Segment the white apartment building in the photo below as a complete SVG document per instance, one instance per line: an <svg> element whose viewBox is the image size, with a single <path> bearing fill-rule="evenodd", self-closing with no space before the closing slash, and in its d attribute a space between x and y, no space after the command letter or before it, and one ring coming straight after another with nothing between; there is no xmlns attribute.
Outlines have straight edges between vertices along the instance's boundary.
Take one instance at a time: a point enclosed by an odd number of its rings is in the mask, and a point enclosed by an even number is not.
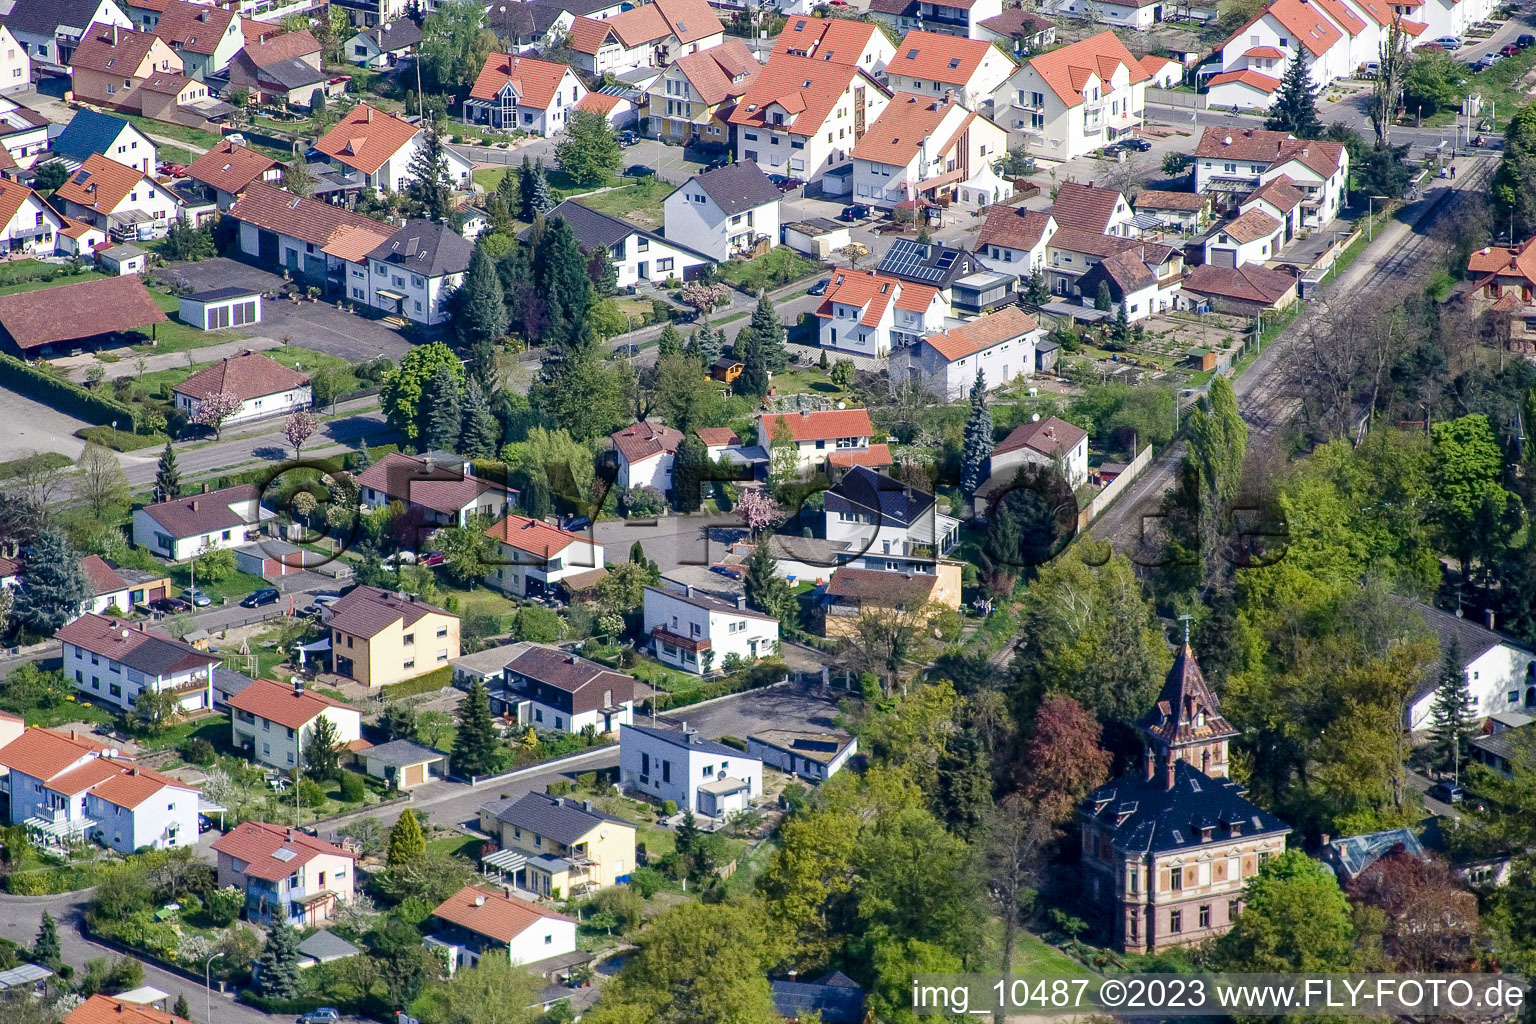
<svg viewBox="0 0 1536 1024"><path fill-rule="evenodd" d="M1210 127L1205 130L1194 152L1193 173L1195 192L1212 194L1223 209L1233 207L1259 187L1282 177L1303 194L1299 224L1306 227L1322 227L1333 221L1344 204L1348 173L1348 152L1341 144L1317 140L1298 140L1284 133L1253 129Z"/></svg>
<svg viewBox="0 0 1536 1024"><path fill-rule="evenodd" d="M1146 83L1150 76L1113 33L1107 31L1029 59L994 96L996 119L1035 156L1061 162L1089 153L1132 133L1142 125Z"/></svg>
<svg viewBox="0 0 1536 1024"><path fill-rule="evenodd" d="M645 588L643 607L643 628L658 661L680 670L702 675L723 670L726 659L733 655L748 665L778 652L779 624L776 619L746 607L745 595L739 595L734 603L702 594L689 585L680 589Z"/></svg>
<svg viewBox="0 0 1536 1024"><path fill-rule="evenodd" d="M1307 62L1313 83L1319 88L1356 70L1355 60L1377 59L1381 35L1369 10L1358 0L1329 0L1327 9L1321 0L1273 0L1247 25L1235 32L1221 49L1221 73L1210 79L1210 104L1263 110L1272 102L1288 63L1299 58ZM1364 0L1381 12L1385 0ZM1347 2L1362 8L1358 11L1346 6Z"/></svg>
<svg viewBox="0 0 1536 1024"><path fill-rule="evenodd" d="M757 75L728 118L735 131L736 159L753 161L766 171L809 181L819 180L827 171L848 164L850 151L867 126L874 123L890 98L884 88L864 69L812 57L774 56L773 67Z"/></svg>
<svg viewBox="0 0 1536 1024"><path fill-rule="evenodd" d="M899 91L851 150L853 191L857 201L887 209L919 198L939 203L957 198L959 192L984 194L989 204L1012 196L1012 185L991 172L991 165L1007 148L1007 133L985 117L970 111L953 99L940 99Z"/></svg>
<svg viewBox="0 0 1536 1024"><path fill-rule="evenodd" d="M1002 13L1003 5L1002 0L954 0L950 3L939 0L871 0L868 10L869 16L901 32L920 30L973 39L988 38L981 23Z"/></svg>
<svg viewBox="0 0 1536 1024"><path fill-rule="evenodd" d="M951 95L969 110L979 110L1016 70L1016 65L1003 51L988 41L977 39L958 39L953 36L929 31L912 30L905 35L885 69L891 92L912 92L942 99Z"/></svg>
<svg viewBox="0 0 1536 1024"><path fill-rule="evenodd" d="M435 325L450 319L443 302L458 287L469 264L474 246L446 224L423 220L411 220L366 256L368 304L386 314L404 318L420 324ZM349 281L355 273L356 266L349 268Z"/></svg>
<svg viewBox="0 0 1536 1024"><path fill-rule="evenodd" d="M781 202L780 191L755 163L743 161L695 174L664 199L664 231L667 237L686 241L691 248L719 262L752 252L763 238L770 247L778 244Z"/></svg>
<svg viewBox="0 0 1536 1024"><path fill-rule="evenodd" d="M221 658L164 635L148 631L142 621L134 625L89 612L64 625L54 636L61 642L65 677L77 691L127 710L144 691L171 692L185 712L213 708L213 670Z"/></svg>
<svg viewBox="0 0 1536 1024"><path fill-rule="evenodd" d="M915 344L923 337L940 329L950 311L939 289L932 286L881 275L873 271L850 270L835 271L816 315L820 321L819 340L822 347L881 358L902 347Z"/></svg>
<svg viewBox="0 0 1536 1024"><path fill-rule="evenodd" d="M753 798L762 796L762 761L737 749L704 739L684 723L681 731L640 726L625 726L621 731L621 782L631 794L644 796L659 803L672 800L680 810L687 809L712 819L721 819L736 811L748 809Z"/></svg>

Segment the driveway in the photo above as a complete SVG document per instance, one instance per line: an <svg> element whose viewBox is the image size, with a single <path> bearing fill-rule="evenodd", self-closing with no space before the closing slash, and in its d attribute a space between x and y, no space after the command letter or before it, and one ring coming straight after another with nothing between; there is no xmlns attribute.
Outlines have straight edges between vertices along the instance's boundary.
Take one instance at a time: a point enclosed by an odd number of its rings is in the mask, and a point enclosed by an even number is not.
<svg viewBox="0 0 1536 1024"><path fill-rule="evenodd" d="M652 520L601 520L593 526L593 537L605 547L606 557L611 562L627 559L629 550L637 540L641 543L648 559L655 562L662 573L683 565L706 566L724 559L729 541L740 536L743 524L740 516L728 513L720 515L665 516Z"/></svg>

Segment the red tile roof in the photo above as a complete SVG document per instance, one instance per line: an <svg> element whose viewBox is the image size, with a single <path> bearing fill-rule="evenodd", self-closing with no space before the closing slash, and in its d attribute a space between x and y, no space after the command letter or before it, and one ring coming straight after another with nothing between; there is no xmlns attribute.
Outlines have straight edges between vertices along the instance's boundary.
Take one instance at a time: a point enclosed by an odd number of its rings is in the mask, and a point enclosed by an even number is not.
<svg viewBox="0 0 1536 1024"><path fill-rule="evenodd" d="M729 120L731 124L761 127L766 126L800 136L810 136L817 132L840 98L850 89L860 71L855 67L805 57L777 56L758 74L731 114ZM787 112L786 122L781 125L770 125L766 115L766 108L776 103Z"/></svg>
<svg viewBox="0 0 1536 1024"><path fill-rule="evenodd" d="M1236 82L1258 89L1266 93L1274 93L1280 85L1280 80L1251 69L1242 69L1234 71L1223 72L1214 76L1210 80L1209 85L1213 86Z"/></svg>
<svg viewBox="0 0 1536 1024"><path fill-rule="evenodd" d="M235 827L212 844L214 850L246 863L245 875L263 880L276 881L287 877L301 866L320 854L355 860L355 856L345 849L295 829L256 821L246 821ZM284 860L274 855L284 849L293 855Z"/></svg>
<svg viewBox="0 0 1536 1024"><path fill-rule="evenodd" d="M1040 420L1023 424L1013 430L993 451L993 456L1025 448L1033 450L1050 457L1068 453L1087 436L1087 432L1054 416L1049 416Z"/></svg>
<svg viewBox="0 0 1536 1024"><path fill-rule="evenodd" d="M33 727L28 729L19 737L0 748L0 765L46 782L67 771L78 761L105 752L108 748L71 730L67 732Z"/></svg>
<svg viewBox="0 0 1536 1024"><path fill-rule="evenodd" d="M1038 245L1053 222L1049 213L1024 210L1020 208L998 204L989 207L977 243L978 250L987 245L993 245L1027 251Z"/></svg>
<svg viewBox="0 0 1536 1024"><path fill-rule="evenodd" d="M1334 22L1350 35L1354 36L1359 34L1367 28L1366 23L1342 0L1316 0Z"/></svg>
<svg viewBox="0 0 1536 1024"><path fill-rule="evenodd" d="M381 244L396 230L388 225L323 201L300 197L259 181L253 181L229 211L229 215L236 219L319 246L326 245L345 228L361 229L376 235L375 245Z"/></svg>
<svg viewBox="0 0 1536 1024"><path fill-rule="evenodd" d="M367 174L373 174L413 139L419 130L417 126L366 103L360 103L347 113L336 126L315 142L315 149Z"/></svg>
<svg viewBox="0 0 1536 1024"><path fill-rule="evenodd" d="M0 297L0 326L18 348L26 350L64 341L71 341L111 332L126 332L167 321L168 317L147 291L139 274L91 279ZM80 316L82 310L90 310L88 318Z"/></svg>
<svg viewBox="0 0 1536 1024"><path fill-rule="evenodd" d="M36 195L30 188L12 180L0 178L0 223L9 223L21 210L28 200Z"/></svg>
<svg viewBox="0 0 1536 1024"><path fill-rule="evenodd" d="M503 87L510 82L520 105L546 109L551 105L564 77L570 70L567 65L493 51L487 58L470 92L471 99L494 100Z"/></svg>
<svg viewBox="0 0 1536 1024"><path fill-rule="evenodd" d="M128 810L134 810L148 800L155 797L167 788L172 788L193 793L197 792L195 788L185 783L147 768L114 759L98 759L116 768L112 775L97 783L90 789L91 793L100 799Z"/></svg>
<svg viewBox="0 0 1536 1024"><path fill-rule="evenodd" d="M706 0L654 0L649 6L654 6L666 21L672 33L685 45L724 32L724 27Z"/></svg>
<svg viewBox="0 0 1536 1024"><path fill-rule="evenodd" d="M653 424L648 421L641 421L614 433L611 438L614 447L627 463L633 464L666 453L675 453L684 436L681 432L672 428Z"/></svg>
<svg viewBox="0 0 1536 1024"><path fill-rule="evenodd" d="M182 59L172 52L166 59L168 67L149 69L141 68L157 40L156 35L146 32L139 32L109 24L93 23L85 32L71 59L71 66L130 78L139 75L141 70L157 70L182 71Z"/></svg>
<svg viewBox="0 0 1536 1024"><path fill-rule="evenodd" d="M165 6L155 27L155 34L175 48L202 55L212 55L235 17L234 11L215 6L175 0Z"/></svg>
<svg viewBox="0 0 1536 1024"><path fill-rule="evenodd" d="M307 688L297 693L294 686L266 679L258 679L229 699L230 706L292 729L298 729L308 724L330 707L352 710L350 706Z"/></svg>
<svg viewBox="0 0 1536 1024"><path fill-rule="evenodd" d="M454 614L412 596L369 586L357 586L332 604L328 623L332 629L355 636L370 638L398 623L404 628L408 628L429 614L458 618Z"/></svg>
<svg viewBox="0 0 1536 1024"><path fill-rule="evenodd" d="M1283 59L1285 55L1283 51L1274 46L1254 46L1244 52L1242 56L1248 58Z"/></svg>
<svg viewBox="0 0 1536 1024"><path fill-rule="evenodd" d="M1096 75L1101 81L1108 82L1122 65L1128 70L1130 84L1147 80L1150 76L1140 63L1111 31L1105 31L1072 44L1030 58L1028 66L1034 70L1068 107L1084 103L1082 90L1090 75Z"/></svg>
<svg viewBox="0 0 1536 1024"><path fill-rule="evenodd" d="M588 92L577 102L575 109L595 112L608 117L624 99L620 96L597 92Z"/></svg>
<svg viewBox="0 0 1536 1024"><path fill-rule="evenodd" d="M232 194L239 193L254 181L260 180L268 171L284 166L274 159L264 156L245 146L223 141L186 167L188 177Z"/></svg>
<svg viewBox="0 0 1536 1024"><path fill-rule="evenodd" d="M1282 223L1260 209L1255 208L1243 213L1239 217L1219 225L1218 230L1227 234L1240 243L1252 242L1273 235L1282 228Z"/></svg>
<svg viewBox="0 0 1536 1024"><path fill-rule="evenodd" d="M951 362L1026 335L1038 328L1037 322L1019 306L1010 306L984 315L954 328L927 336L924 341L945 359Z"/></svg>
<svg viewBox="0 0 1536 1024"><path fill-rule="evenodd" d="M1183 68L1177 61L1168 58L1155 55L1147 55L1140 58L1140 64L1149 77L1155 77L1163 71L1167 66L1172 65L1178 68Z"/></svg>
<svg viewBox="0 0 1536 1024"><path fill-rule="evenodd" d="M1142 190L1133 202L1134 207L1140 209L1175 210L1190 212L1197 212L1211 203L1210 197L1199 193L1155 190Z"/></svg>
<svg viewBox="0 0 1536 1024"><path fill-rule="evenodd" d="M128 583L102 558L95 554L90 554L80 559L80 564L91 585L93 596L100 596L128 589Z"/></svg>
<svg viewBox="0 0 1536 1024"><path fill-rule="evenodd" d="M705 103L712 106L733 98L743 96L762 67L741 39L733 37L713 47L680 57L674 61L674 66L684 74Z"/></svg>
<svg viewBox="0 0 1536 1024"><path fill-rule="evenodd" d="M1194 268L1181 283L1181 289L1200 294L1237 299L1243 301L1272 305L1297 287L1296 279L1289 274L1252 264L1231 268L1206 264Z"/></svg>
<svg viewBox="0 0 1536 1024"><path fill-rule="evenodd" d="M848 437L869 437L873 435L873 427L866 409L803 411L784 414L762 414L759 421L765 429L766 436L771 439L779 428L779 423L787 424L792 438L796 441L830 440Z"/></svg>
<svg viewBox="0 0 1536 1024"><path fill-rule="evenodd" d="M837 270L833 276L821 304L815 312L818 317L833 318L835 302L861 309L860 323L866 326L877 326L887 309L893 302L897 308L920 313L925 312L939 291L935 287L884 276L872 271Z"/></svg>
<svg viewBox="0 0 1536 1024"><path fill-rule="evenodd" d="M90 997L63 1018L63 1024L193 1024L184 1018L144 1005L123 1002L113 997L98 994Z"/></svg>
<svg viewBox="0 0 1536 1024"><path fill-rule="evenodd" d="M1050 213L1061 229L1076 228L1104 234L1108 231L1117 208L1124 199L1123 195L1117 190L1069 181L1061 183Z"/></svg>
<svg viewBox="0 0 1536 1024"><path fill-rule="evenodd" d="M438 906L432 913L439 918L499 942L508 943L545 919L571 922L571 918L495 891L470 885L465 887Z"/></svg>
<svg viewBox="0 0 1536 1024"><path fill-rule="evenodd" d="M508 494L507 488L501 484L442 466L429 467L426 460L397 453L389 453L356 477L357 485L370 488L404 504L421 506L446 515L456 515L483 493Z"/></svg>
<svg viewBox="0 0 1536 1024"><path fill-rule="evenodd" d="M873 22L858 22L841 18L814 18L807 16L796 16L788 19L776 40L770 58L770 62L782 56L800 56L852 66L859 64L862 55L880 30Z"/></svg>
<svg viewBox="0 0 1536 1024"><path fill-rule="evenodd" d="M260 490L255 484L244 484L169 500L144 507L143 511L171 536L180 539L219 530L255 525L258 521L259 511L249 519L231 509L232 504L259 499Z"/></svg>
<svg viewBox="0 0 1536 1024"><path fill-rule="evenodd" d="M1304 0L1272 0L1262 10L1228 38L1223 47L1242 37L1252 25L1268 14L1302 43L1313 56L1320 56L1343 37L1341 31L1312 5ZM1378 0L1355 0L1363 9Z"/></svg>
<svg viewBox="0 0 1536 1024"><path fill-rule="evenodd" d="M132 624L114 618L87 612L61 627L54 636L60 640L152 676L170 675L194 668L219 663L219 657L148 628L143 621Z"/></svg>
<svg viewBox="0 0 1536 1024"><path fill-rule="evenodd" d="M851 468L858 466L875 469L893 465L894 461L887 443L870 444L867 449L857 450L835 450L828 457L829 465L836 468Z"/></svg>
<svg viewBox="0 0 1536 1024"><path fill-rule="evenodd" d="M244 401L286 392L308 384L308 377L277 362L264 354L254 353L247 350L226 358L195 373L173 389L177 393L201 400L215 394L229 393Z"/></svg>
<svg viewBox="0 0 1536 1024"><path fill-rule="evenodd" d="M963 109L955 99L946 102L942 99L905 92L898 92L876 120L868 128L849 153L851 157L891 166L906 167L918 153L924 142L938 130L951 108Z"/></svg>
<svg viewBox="0 0 1536 1024"><path fill-rule="evenodd" d="M726 427L711 427L707 428L698 428L695 432L702 441L708 446L720 446L739 445L741 441L734 431Z"/></svg>
<svg viewBox="0 0 1536 1024"><path fill-rule="evenodd" d="M1305 193L1292 185L1292 179L1285 175L1279 175L1254 191L1244 198L1241 205L1245 205L1256 200L1263 200L1286 214L1297 207L1305 198Z"/></svg>
<svg viewBox="0 0 1536 1024"><path fill-rule="evenodd" d="M143 174L131 167L112 160L101 154L91 154L54 194L57 199L71 201L81 206L108 214L115 211L141 183L154 187Z"/></svg>
<svg viewBox="0 0 1536 1024"><path fill-rule="evenodd" d="M991 42L913 29L903 39L886 69L887 73L923 79L931 79L943 83L964 85L976 74L987 55L996 49Z"/></svg>
<svg viewBox="0 0 1536 1024"><path fill-rule="evenodd" d="M1530 239L1513 248L1493 246L1474 251L1468 258L1468 273L1479 275L1498 275L1504 277L1522 277L1529 281L1536 282L1536 239Z"/></svg>
<svg viewBox="0 0 1536 1024"><path fill-rule="evenodd" d="M576 17L567 32L566 45L573 51L590 55L596 55L611 37L623 44L609 20L584 17ZM655 22L658 27L665 28L659 17Z"/></svg>
<svg viewBox="0 0 1536 1024"><path fill-rule="evenodd" d="M260 25L251 30L242 22L242 31L247 39L243 51L257 67L262 68L289 59L300 59L321 53L320 44L308 30L291 31L259 36L253 40L253 33L264 31Z"/></svg>
<svg viewBox="0 0 1536 1024"><path fill-rule="evenodd" d="M574 543L591 539L582 535L565 531L536 520L514 514L510 514L486 530L486 535L521 551L525 551L544 559L549 559Z"/></svg>

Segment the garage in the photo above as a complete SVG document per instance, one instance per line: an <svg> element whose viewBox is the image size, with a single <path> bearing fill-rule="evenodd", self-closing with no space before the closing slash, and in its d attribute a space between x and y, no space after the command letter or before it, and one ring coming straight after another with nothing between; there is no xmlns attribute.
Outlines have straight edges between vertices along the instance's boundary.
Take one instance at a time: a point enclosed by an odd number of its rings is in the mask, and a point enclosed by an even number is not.
<svg viewBox="0 0 1536 1024"><path fill-rule="evenodd" d="M386 781L392 789L407 790L424 784L434 777L447 774L447 755L440 751L409 740L399 739L368 748L359 754L368 775Z"/></svg>

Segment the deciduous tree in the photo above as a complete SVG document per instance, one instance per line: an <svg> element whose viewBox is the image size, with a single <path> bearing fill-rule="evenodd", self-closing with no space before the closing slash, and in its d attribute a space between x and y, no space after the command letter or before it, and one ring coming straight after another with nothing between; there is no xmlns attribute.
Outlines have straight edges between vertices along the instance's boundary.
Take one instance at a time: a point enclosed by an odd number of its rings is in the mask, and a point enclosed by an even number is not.
<svg viewBox="0 0 1536 1024"><path fill-rule="evenodd" d="M295 461L301 459L303 447L319 428L319 421L309 409L299 409L292 413L285 421L283 428L283 434L293 448Z"/></svg>
<svg viewBox="0 0 1536 1024"><path fill-rule="evenodd" d="M577 109L567 120L566 131L556 146L556 161L560 169L578 185L589 186L603 185L622 165L622 153L611 122L600 112Z"/></svg>
<svg viewBox="0 0 1536 1024"><path fill-rule="evenodd" d="M214 430L217 439L221 439L223 426L229 418L239 411L243 403L239 396L226 391L209 394L200 399L191 421L195 424L209 427Z"/></svg>
<svg viewBox="0 0 1536 1024"><path fill-rule="evenodd" d="M130 500L130 487L128 479L115 453L95 442L87 442L80 457L75 492L94 521L104 523L113 522L120 518L126 510Z"/></svg>
<svg viewBox="0 0 1536 1024"><path fill-rule="evenodd" d="M450 375L462 383L463 370L459 360L444 343L435 342L414 347L402 360L399 365L385 376L382 387L381 400L391 426L412 441L423 435L428 411L423 402L423 395L439 369L446 367Z"/></svg>
<svg viewBox="0 0 1536 1024"><path fill-rule="evenodd" d="M1033 733L1026 744L1019 766L1026 799L1050 822L1062 827L1069 822L1079 801L1108 777L1111 756L1101 745L1101 728L1094 716L1072 697L1053 692L1043 699L1035 715Z"/></svg>

